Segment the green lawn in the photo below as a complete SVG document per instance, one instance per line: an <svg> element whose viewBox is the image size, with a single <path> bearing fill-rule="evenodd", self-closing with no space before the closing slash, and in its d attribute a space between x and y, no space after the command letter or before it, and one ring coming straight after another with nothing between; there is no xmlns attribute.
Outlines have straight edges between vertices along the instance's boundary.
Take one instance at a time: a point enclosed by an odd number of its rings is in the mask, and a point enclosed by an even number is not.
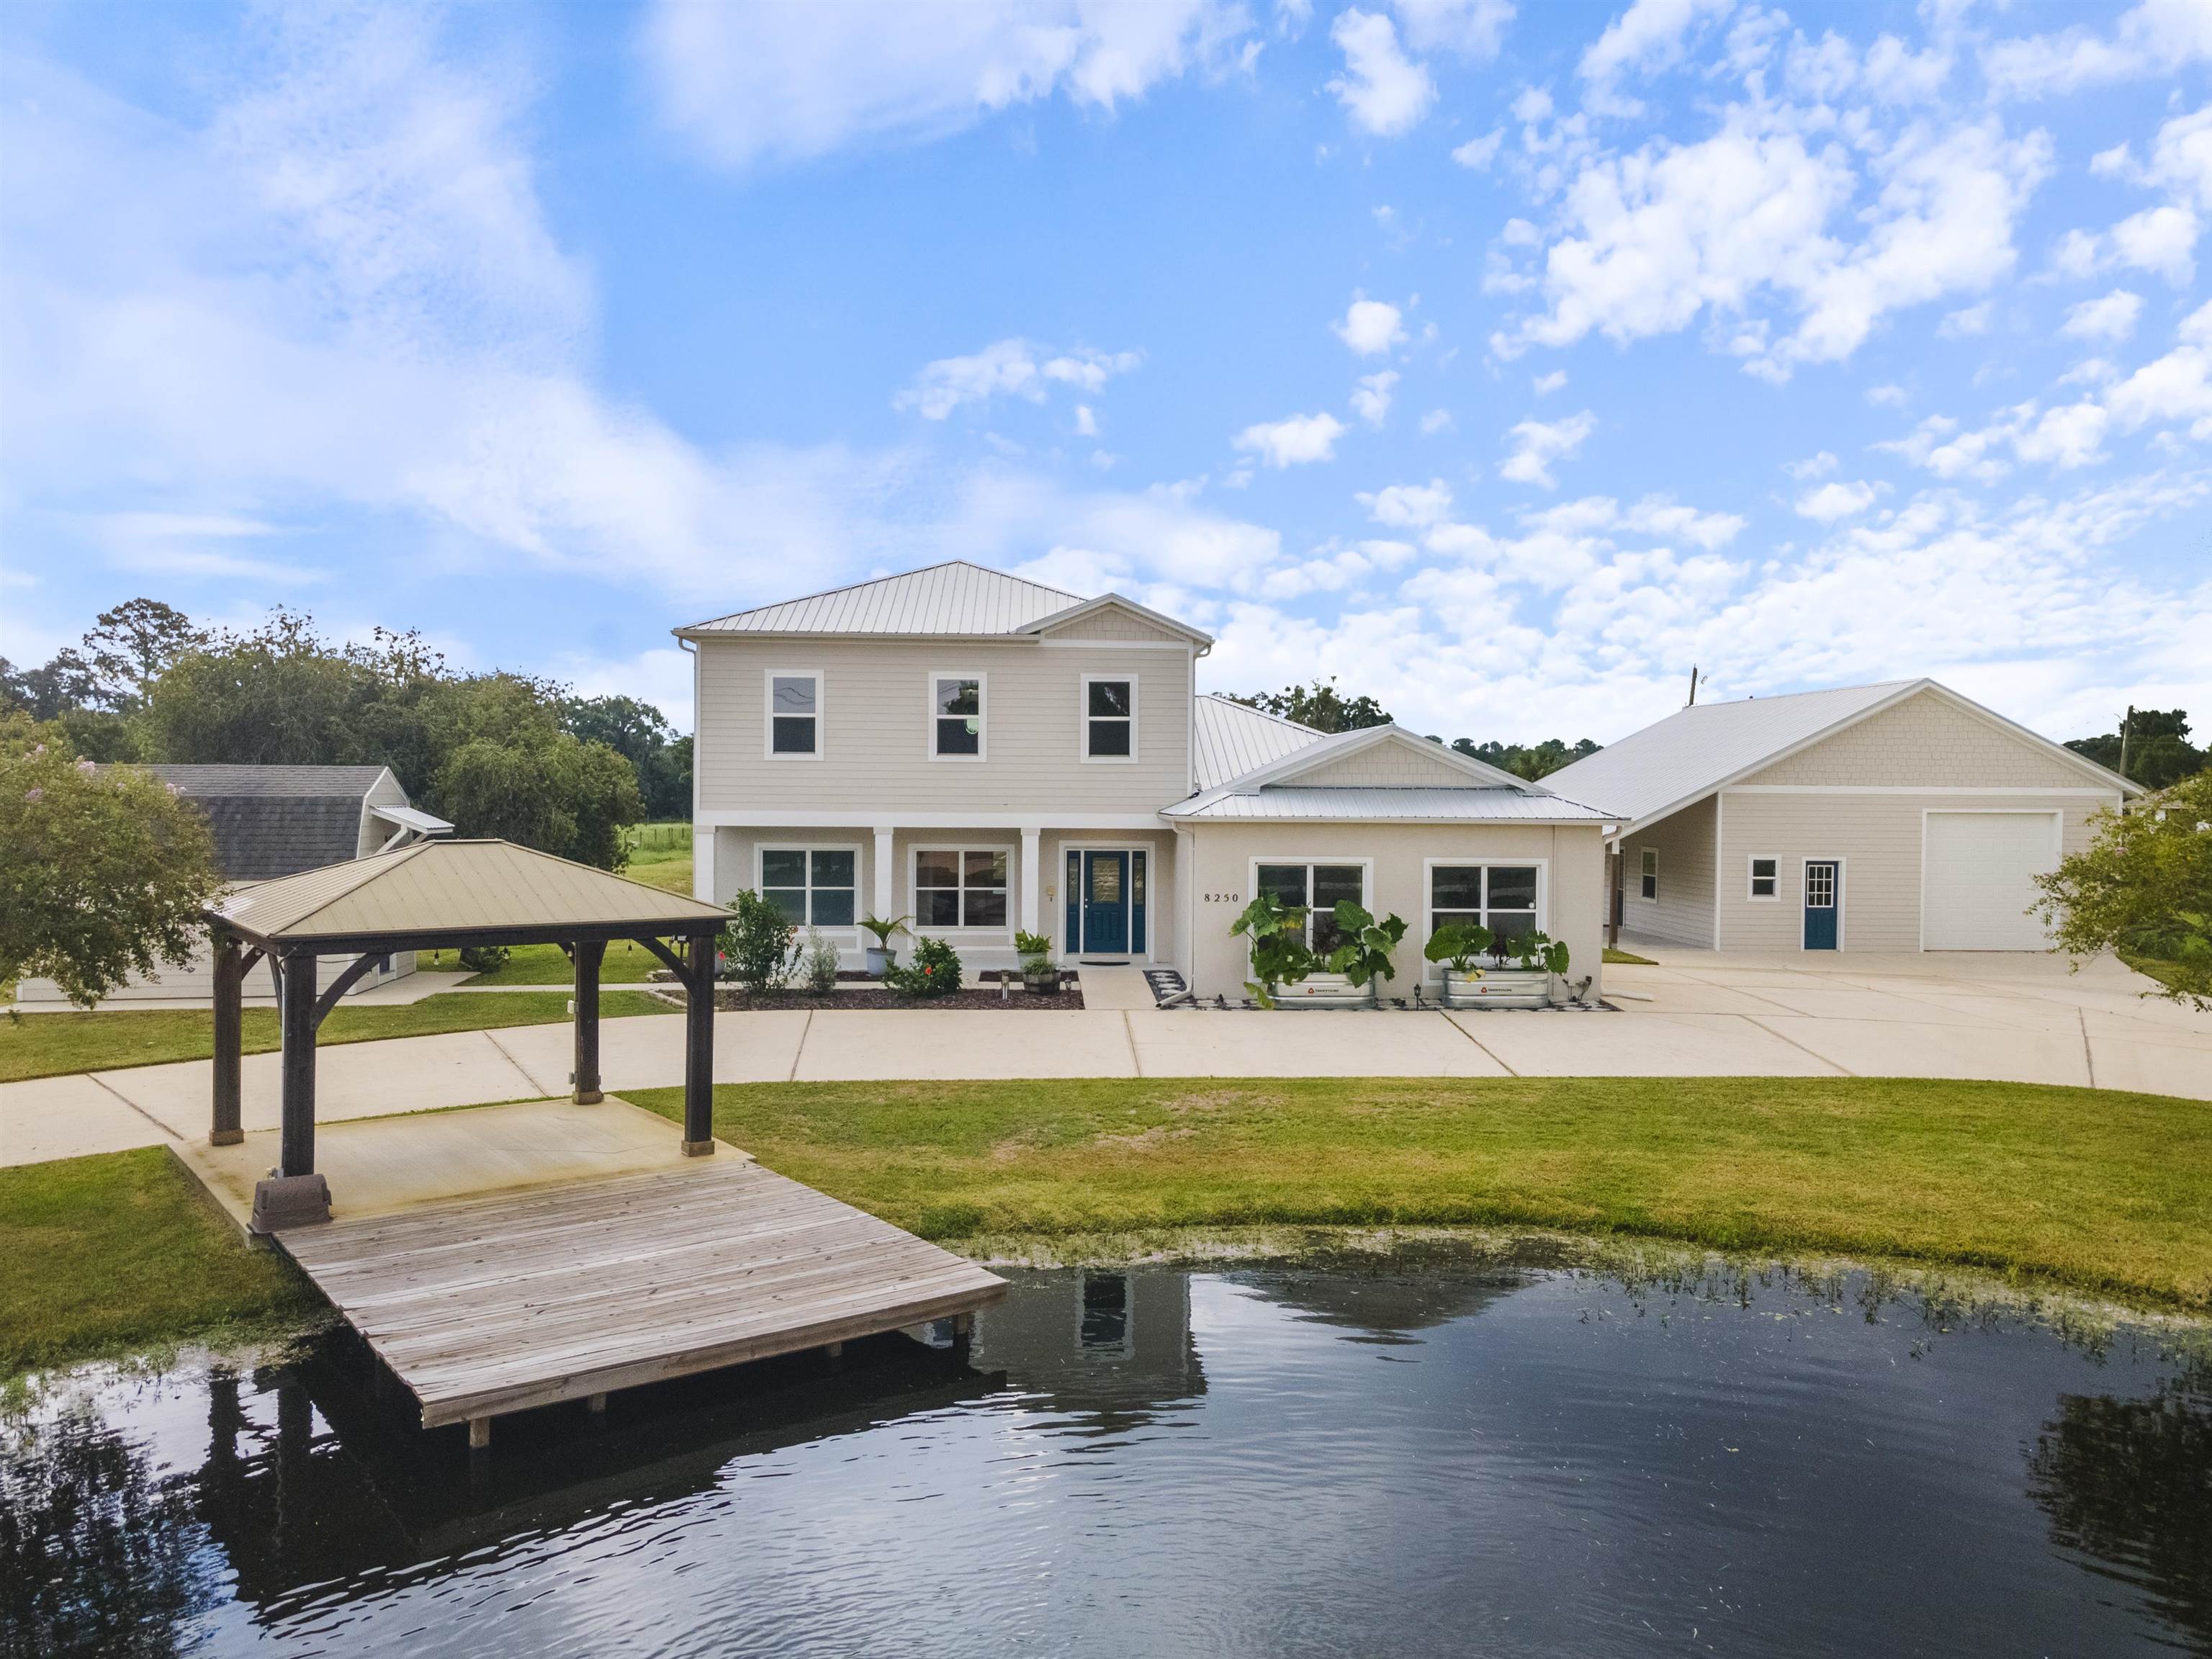
<svg viewBox="0 0 2212 1659"><path fill-rule="evenodd" d="M477 975L465 982L473 985L544 985L573 986L573 963L557 945L538 945L512 947L507 961L494 972ZM602 966L602 985L643 982L665 964L641 946L626 940L610 944ZM417 968L453 971L460 968L458 951L418 952Z"/></svg>
<svg viewBox="0 0 2212 1659"><path fill-rule="evenodd" d="M1607 946L1603 949L1602 960L1605 964L1632 965L1657 965L1653 960L1611 946Z"/></svg>
<svg viewBox="0 0 2212 1659"><path fill-rule="evenodd" d="M45 1013L0 1017L0 1082L209 1057L212 1054L211 1012L198 1009L133 1012ZM566 1021L568 1017L565 994L444 994L413 1004L337 1007L327 1017L319 1033L319 1047L383 1038ZM246 1053L272 1052L280 1047L276 1010L257 1006L244 1011L244 1047ZM640 991L603 992L600 1006L604 1018L671 1012L669 1006Z"/></svg>
<svg viewBox="0 0 2212 1659"><path fill-rule="evenodd" d="M657 858L642 855L634 855L632 863L624 873L629 878L665 891L690 896L692 891L693 859L688 848L680 854Z"/></svg>
<svg viewBox="0 0 2212 1659"><path fill-rule="evenodd" d="M163 1148L152 1148L0 1170L0 1377L37 1364L154 1347L187 1340L213 1342L272 1334L296 1324L324 1305L319 1294L279 1253L249 1249L200 1194L194 1182Z"/></svg>
<svg viewBox="0 0 2212 1659"><path fill-rule="evenodd" d="M1517 1224L1665 1237L1727 1249L1887 1255L2040 1277L2073 1288L2212 1310L2212 1106L2175 1098L2041 1086L1911 1079L1057 1080L1050 1083L726 1085L716 1091L716 1133L783 1172L929 1237L1075 1233L1214 1224ZM680 1091L627 1096L674 1117Z"/></svg>

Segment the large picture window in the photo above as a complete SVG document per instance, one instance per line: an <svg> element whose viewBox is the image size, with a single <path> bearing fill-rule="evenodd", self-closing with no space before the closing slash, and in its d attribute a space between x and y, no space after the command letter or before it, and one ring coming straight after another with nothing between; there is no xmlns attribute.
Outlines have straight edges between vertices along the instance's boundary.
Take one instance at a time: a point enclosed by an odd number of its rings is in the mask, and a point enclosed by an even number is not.
<svg viewBox="0 0 2212 1659"><path fill-rule="evenodd" d="M1539 872L1534 866L1453 864L1431 866L1430 930L1451 923L1474 923L1486 927L1501 941L1533 931L1538 927Z"/></svg>
<svg viewBox="0 0 2212 1659"><path fill-rule="evenodd" d="M1083 757L1086 761L1127 761L1135 759L1135 719L1137 682L1133 677L1085 676L1082 685L1084 702Z"/></svg>
<svg viewBox="0 0 2212 1659"><path fill-rule="evenodd" d="M982 676L935 672L930 678L931 753L933 758L982 759L985 751L986 682Z"/></svg>
<svg viewBox="0 0 2212 1659"><path fill-rule="evenodd" d="M1005 849L919 849L915 854L915 912L920 927L1006 927L1008 917L1007 893L1010 855Z"/></svg>
<svg viewBox="0 0 2212 1659"><path fill-rule="evenodd" d="M769 672L767 676L768 751L769 757L817 758L822 752L823 676L817 672Z"/></svg>
<svg viewBox="0 0 2212 1659"><path fill-rule="evenodd" d="M853 848L763 848L761 854L761 893L796 925L827 927L854 927L856 916L857 853Z"/></svg>
<svg viewBox="0 0 2212 1659"><path fill-rule="evenodd" d="M1255 867L1255 893L1275 895L1285 905L1308 908L1307 945L1316 952L1327 952L1341 940L1334 914L1334 904L1345 900L1365 905L1365 868L1363 864L1297 863L1261 863Z"/></svg>

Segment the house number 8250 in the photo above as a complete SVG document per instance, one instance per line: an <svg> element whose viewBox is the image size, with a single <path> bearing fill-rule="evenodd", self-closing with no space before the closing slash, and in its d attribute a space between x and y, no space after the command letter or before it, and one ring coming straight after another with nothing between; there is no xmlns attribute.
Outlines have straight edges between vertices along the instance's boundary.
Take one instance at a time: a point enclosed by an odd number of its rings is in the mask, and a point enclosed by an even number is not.
<svg viewBox="0 0 2212 1659"><path fill-rule="evenodd" d="M1232 903L1240 902L1241 895L1232 892L1209 892L1203 895L1203 900L1206 902L1224 902Z"/></svg>

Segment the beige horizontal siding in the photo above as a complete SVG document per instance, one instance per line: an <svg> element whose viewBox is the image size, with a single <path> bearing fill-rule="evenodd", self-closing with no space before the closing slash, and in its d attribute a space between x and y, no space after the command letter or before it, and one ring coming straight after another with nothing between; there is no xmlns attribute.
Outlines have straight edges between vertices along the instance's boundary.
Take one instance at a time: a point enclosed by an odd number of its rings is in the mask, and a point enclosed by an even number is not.
<svg viewBox="0 0 2212 1659"><path fill-rule="evenodd" d="M1714 851L1715 798L1710 797L1624 839L1622 927L1628 932L1691 945L1710 947L1713 944ZM1647 902L1639 897L1642 850L1649 846L1659 851L1657 901Z"/></svg>
<svg viewBox="0 0 2212 1659"><path fill-rule="evenodd" d="M1477 781L1443 759L1426 756L1393 741L1380 744L1297 775L1291 781L1300 787L1477 787Z"/></svg>
<svg viewBox="0 0 2212 1659"><path fill-rule="evenodd" d="M1059 628L1044 630L1044 636L1059 641L1152 641L1182 644L1186 638L1134 614L1115 607L1106 607Z"/></svg>
<svg viewBox="0 0 2212 1659"><path fill-rule="evenodd" d="M1739 781L1743 785L2033 787L2052 788L2096 787L2096 777L1932 692L1924 691Z"/></svg>
<svg viewBox="0 0 2212 1659"><path fill-rule="evenodd" d="M737 640L700 642L697 749L699 811L708 814L768 811L1049 811L1152 812L1188 793L1191 667L1188 653L1106 642L1090 649L1027 641ZM765 757L765 674L769 671L823 674L823 758ZM1085 674L1127 674L1139 682L1135 763L1087 763L1081 758L1081 680ZM986 757L981 761L931 759L927 677L937 672L987 675Z"/></svg>

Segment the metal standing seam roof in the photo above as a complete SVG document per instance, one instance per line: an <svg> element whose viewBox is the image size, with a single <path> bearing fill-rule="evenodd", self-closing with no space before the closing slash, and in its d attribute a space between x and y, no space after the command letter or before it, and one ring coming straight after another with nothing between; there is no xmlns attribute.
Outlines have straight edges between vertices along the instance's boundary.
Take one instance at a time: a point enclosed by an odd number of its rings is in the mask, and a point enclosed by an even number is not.
<svg viewBox="0 0 2212 1659"><path fill-rule="evenodd" d="M1214 694L1200 694L1193 704L1193 753L1195 791L1203 793L1322 740L1326 734L1298 723L1285 720Z"/></svg>
<svg viewBox="0 0 2212 1659"><path fill-rule="evenodd" d="M1283 819L1317 820L1559 823L1606 823L1615 821L1614 816L1571 799L1504 787L1400 787L1266 786L1250 793L1225 793L1211 799L1198 799L1166 809L1163 815L1172 819L1215 821Z"/></svg>
<svg viewBox="0 0 2212 1659"><path fill-rule="evenodd" d="M951 562L750 610L678 629L680 634L803 633L975 635L1010 634L1085 602L1085 598L962 561Z"/></svg>
<svg viewBox="0 0 2212 1659"><path fill-rule="evenodd" d="M669 929L726 916L718 907L635 883L602 871L502 841L437 839L231 892L208 913L252 937L287 944L308 944L321 939L537 930L556 938L562 927L626 926Z"/></svg>

